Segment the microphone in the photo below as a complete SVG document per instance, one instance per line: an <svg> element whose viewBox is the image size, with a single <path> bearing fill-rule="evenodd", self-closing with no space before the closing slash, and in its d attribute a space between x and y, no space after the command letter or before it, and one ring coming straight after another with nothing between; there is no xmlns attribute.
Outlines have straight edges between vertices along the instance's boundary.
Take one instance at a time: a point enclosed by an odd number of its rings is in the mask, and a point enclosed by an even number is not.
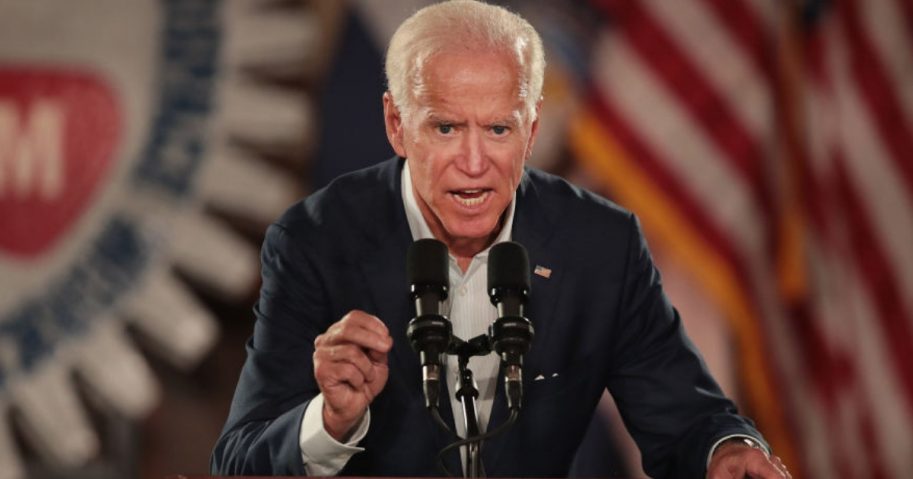
<svg viewBox="0 0 913 479"><path fill-rule="evenodd" d="M492 304L496 306L498 311L498 318L489 329L495 351L500 355L504 369L505 389L507 393L508 409L519 410L522 405L522 369L523 355L529 351L534 334L533 326L529 320L524 317L524 308L529 296L530 284L530 273L528 256L524 247L517 242L505 242L494 245L490 250L488 264L488 291Z"/></svg>
<svg viewBox="0 0 913 479"><path fill-rule="evenodd" d="M416 316L408 323L407 336L413 349L419 354L422 367L423 388L426 408L432 409L438 407L442 365L442 355L447 351L452 339L452 325L448 318L440 313L441 303L447 299L449 286L448 259L447 247L441 242L435 239L422 239L413 243L408 250L406 266L408 279L410 286L410 298L415 302Z"/></svg>

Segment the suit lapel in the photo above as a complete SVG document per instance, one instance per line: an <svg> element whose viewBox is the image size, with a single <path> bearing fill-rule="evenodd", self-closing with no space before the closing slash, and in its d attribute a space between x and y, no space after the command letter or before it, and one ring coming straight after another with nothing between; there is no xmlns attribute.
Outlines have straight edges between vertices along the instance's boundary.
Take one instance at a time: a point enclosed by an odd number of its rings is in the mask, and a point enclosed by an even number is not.
<svg viewBox="0 0 913 479"><path fill-rule="evenodd" d="M359 219L367 239L365 248L359 260L364 280L377 311L368 311L376 315L387 325L394 342L389 363L392 377L403 375L403 371L418 371L418 360L412 352L405 335L406 327L411 316L405 267L406 253L412 241L401 199L400 171L402 166L402 159L382 169L380 175L383 181L378 195L371 195L372 202L366 205Z"/></svg>
<svg viewBox="0 0 913 479"><path fill-rule="evenodd" d="M406 376L415 380L416 384L406 384L420 388L418 380L420 369L417 356L411 349L406 336L406 329L412 313L408 297L408 287L405 271L406 251L412 239L405 230L396 232L386 238L377 250L362 259L362 269L371 297L378 310L369 312L378 316L387 326L394 341L394 345L389 356L390 379L394 380L401 376ZM408 376L407 372L415 373Z"/></svg>

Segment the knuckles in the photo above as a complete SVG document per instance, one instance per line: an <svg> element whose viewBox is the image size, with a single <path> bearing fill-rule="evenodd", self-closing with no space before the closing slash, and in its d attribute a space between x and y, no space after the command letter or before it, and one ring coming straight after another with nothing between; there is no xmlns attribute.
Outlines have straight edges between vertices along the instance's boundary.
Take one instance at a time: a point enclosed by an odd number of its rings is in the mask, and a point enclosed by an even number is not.
<svg viewBox="0 0 913 479"><path fill-rule="evenodd" d="M344 322L347 320L342 320L344 321L340 323L335 327L334 336L337 338L348 338L352 336L357 328L349 322Z"/></svg>
<svg viewBox="0 0 913 479"><path fill-rule="evenodd" d="M312 356L315 380L322 391L343 384L362 392L369 403L382 389L386 382L388 371L386 364L386 354L377 351L361 349L356 342L365 333L365 329L377 331L376 327L368 322L375 321L382 325L379 319L359 310L353 310L334 323L323 333L316 336L314 340L314 350ZM384 334L388 334L384 325L383 327Z"/></svg>

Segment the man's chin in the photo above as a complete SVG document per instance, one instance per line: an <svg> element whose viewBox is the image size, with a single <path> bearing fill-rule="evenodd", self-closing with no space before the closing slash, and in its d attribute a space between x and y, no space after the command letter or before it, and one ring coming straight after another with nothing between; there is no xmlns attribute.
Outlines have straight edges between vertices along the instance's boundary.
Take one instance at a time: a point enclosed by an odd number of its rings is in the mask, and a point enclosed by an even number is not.
<svg viewBox="0 0 913 479"><path fill-rule="evenodd" d="M451 227L446 227L447 233L451 241L464 244L481 243L485 245L492 241L497 233L500 225L497 221L490 222L466 224L456 224Z"/></svg>

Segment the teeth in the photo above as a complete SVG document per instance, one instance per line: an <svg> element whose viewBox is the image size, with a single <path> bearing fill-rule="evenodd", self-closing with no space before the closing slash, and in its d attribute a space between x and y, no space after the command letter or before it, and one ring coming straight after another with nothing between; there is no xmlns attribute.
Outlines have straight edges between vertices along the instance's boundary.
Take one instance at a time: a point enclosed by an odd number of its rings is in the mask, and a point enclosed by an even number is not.
<svg viewBox="0 0 913 479"><path fill-rule="evenodd" d="M478 190L463 190L458 194L453 195L459 203L465 206L473 206L481 204L487 197L489 193L486 192L477 197L471 198L465 198L460 194L473 194L478 193L484 190L476 189Z"/></svg>

